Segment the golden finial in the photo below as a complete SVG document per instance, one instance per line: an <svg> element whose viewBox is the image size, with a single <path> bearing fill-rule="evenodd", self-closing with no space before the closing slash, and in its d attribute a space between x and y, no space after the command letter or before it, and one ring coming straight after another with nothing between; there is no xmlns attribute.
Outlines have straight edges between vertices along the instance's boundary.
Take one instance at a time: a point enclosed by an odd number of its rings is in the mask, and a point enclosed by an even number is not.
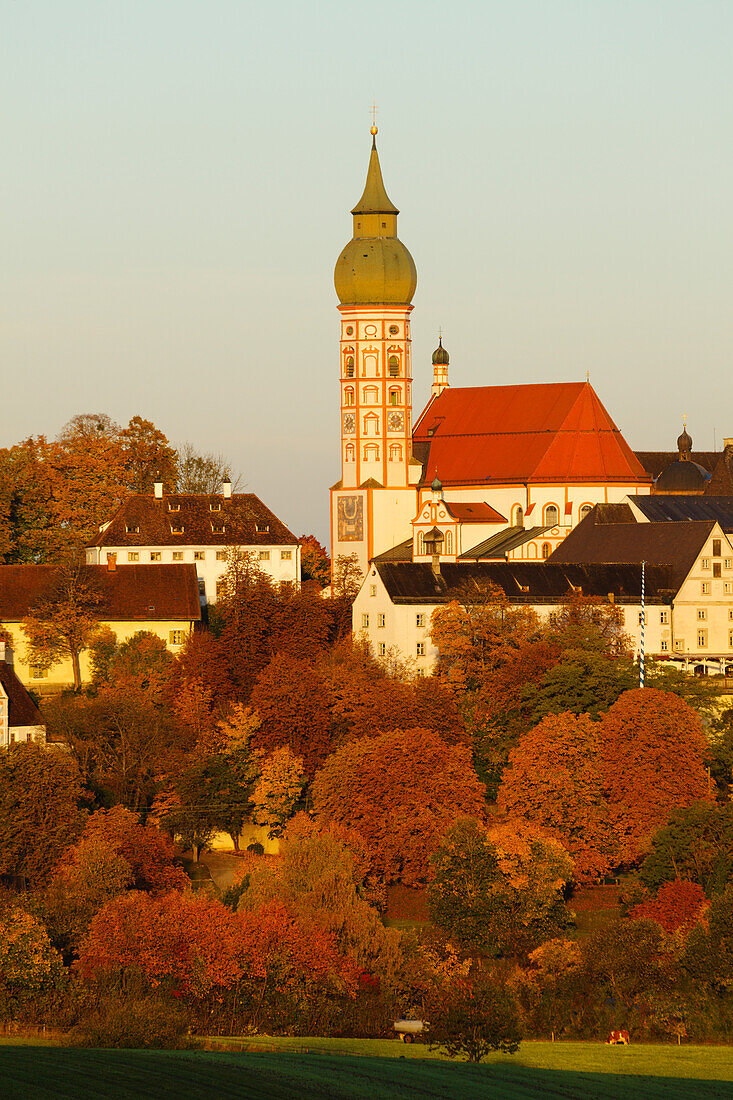
<svg viewBox="0 0 733 1100"><path fill-rule="evenodd" d="M686 426L687 414L683 412L683 430L686 430Z"/></svg>
<svg viewBox="0 0 733 1100"><path fill-rule="evenodd" d="M590 373L588 369L586 372L586 382L589 383L590 379Z"/></svg>
<svg viewBox="0 0 733 1100"><path fill-rule="evenodd" d="M371 108L372 114L372 125L370 131L373 137L377 135L378 129L376 122L376 116L377 108L376 101L374 100Z"/></svg>

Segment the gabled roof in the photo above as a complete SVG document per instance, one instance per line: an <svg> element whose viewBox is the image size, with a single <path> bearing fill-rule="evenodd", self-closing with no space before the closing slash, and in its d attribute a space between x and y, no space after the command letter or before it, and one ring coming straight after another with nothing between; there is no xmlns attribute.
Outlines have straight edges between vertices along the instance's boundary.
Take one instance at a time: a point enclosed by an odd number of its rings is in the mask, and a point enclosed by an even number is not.
<svg viewBox="0 0 733 1100"><path fill-rule="evenodd" d="M487 524L508 523L507 518L486 502L475 503L455 502L444 501L449 513L462 524Z"/></svg>
<svg viewBox="0 0 733 1100"><path fill-rule="evenodd" d="M229 499L220 494L164 494L162 498L136 493L125 501L92 545L100 547L130 546L251 545L291 545L297 542L296 536L253 494L233 494Z"/></svg>
<svg viewBox="0 0 733 1100"><path fill-rule="evenodd" d="M483 560L490 559L505 560L508 552L540 536L552 527L536 527L526 528L519 526L511 526L497 533L460 555L460 560Z"/></svg>
<svg viewBox="0 0 733 1100"><path fill-rule="evenodd" d="M616 603L639 604L641 597L641 571L634 565L604 565L600 564L558 565L548 562L476 562L442 563L440 575L435 575L429 563L380 562L375 560L374 565L393 603L398 604L443 604L455 599L470 601L472 591L479 592L489 584L498 585L514 604L551 604L561 602L574 590L580 589L586 595L608 599L611 593ZM668 602L676 590L669 566L649 566L646 572L646 598L649 603Z"/></svg>
<svg viewBox="0 0 733 1100"><path fill-rule="evenodd" d="M650 478L622 436L589 383L578 382L447 389L431 400L414 427L415 453L424 458L423 477L436 469L443 484L500 483L648 483Z"/></svg>
<svg viewBox="0 0 733 1100"><path fill-rule="evenodd" d="M551 564L624 563L636 563L638 569L644 560L648 565L670 565L677 589L687 576L714 526L714 521L694 521L678 524L666 522L658 523L635 523L599 524L587 523L587 518L570 532L548 560Z"/></svg>
<svg viewBox="0 0 733 1100"><path fill-rule="evenodd" d="M101 565L86 565L81 568L80 579L94 597L91 607L95 616L101 621L197 621L201 616L196 569L193 564L125 564L112 571ZM49 565L0 565L0 622L18 622L45 601L52 599L59 581L58 569Z"/></svg>
<svg viewBox="0 0 733 1100"><path fill-rule="evenodd" d="M711 467L712 473L704 488L705 495L712 496L728 495L733 494L733 446L727 445L721 455L716 466Z"/></svg>
<svg viewBox="0 0 733 1100"><path fill-rule="evenodd" d="M20 727L44 726L44 720L38 708L10 665L0 658L0 684L8 699L8 713L10 730Z"/></svg>
<svg viewBox="0 0 733 1100"><path fill-rule="evenodd" d="M696 494L682 495L630 495L629 499L648 521L657 522L671 522L713 520L718 522L724 531L729 532L733 531L733 496L712 496Z"/></svg>
<svg viewBox="0 0 733 1100"><path fill-rule="evenodd" d="M372 559L374 562L387 561L411 562L413 558L413 539L410 538L395 546Z"/></svg>

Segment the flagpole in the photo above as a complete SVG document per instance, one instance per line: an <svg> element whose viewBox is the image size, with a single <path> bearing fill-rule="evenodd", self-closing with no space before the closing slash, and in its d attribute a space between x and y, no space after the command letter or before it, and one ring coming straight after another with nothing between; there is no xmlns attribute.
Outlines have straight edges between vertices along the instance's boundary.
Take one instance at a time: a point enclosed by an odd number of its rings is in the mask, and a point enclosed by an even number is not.
<svg viewBox="0 0 733 1100"><path fill-rule="evenodd" d="M645 648L645 562L642 560L641 583L641 637L640 654L639 677L639 687L644 688L644 670Z"/></svg>

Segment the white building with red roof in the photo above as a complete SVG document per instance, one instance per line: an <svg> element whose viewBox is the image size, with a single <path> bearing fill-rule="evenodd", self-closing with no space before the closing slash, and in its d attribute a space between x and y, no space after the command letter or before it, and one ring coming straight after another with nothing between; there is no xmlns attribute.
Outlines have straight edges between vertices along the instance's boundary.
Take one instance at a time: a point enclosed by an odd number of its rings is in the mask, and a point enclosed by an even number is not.
<svg viewBox="0 0 733 1100"><path fill-rule="evenodd" d="M397 236L397 210L386 195L374 140L364 192L353 212L353 236L337 260L334 280L340 303L341 478L331 489L332 559L355 553L365 575L370 561L382 555L393 561L429 561L436 550L445 561L548 558L568 532L598 503L614 503L650 491L652 479L626 441L588 381L461 388L450 386L448 354L441 341L433 356L433 383L430 401L413 426L410 318L418 276L411 255Z"/></svg>

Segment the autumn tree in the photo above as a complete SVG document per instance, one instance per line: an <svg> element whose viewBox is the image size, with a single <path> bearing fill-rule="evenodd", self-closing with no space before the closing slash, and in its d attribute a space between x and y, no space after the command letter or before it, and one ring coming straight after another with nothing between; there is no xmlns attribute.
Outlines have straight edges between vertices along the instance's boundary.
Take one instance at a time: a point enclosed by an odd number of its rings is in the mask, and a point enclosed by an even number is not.
<svg viewBox="0 0 733 1100"><path fill-rule="evenodd" d="M733 878L733 807L732 803L716 804L701 800L685 808L674 810L669 820L652 838L650 851L640 868L640 878L648 887L655 889L679 877L700 885L708 896L721 892Z"/></svg>
<svg viewBox="0 0 733 1100"><path fill-rule="evenodd" d="M85 826L84 838L97 839L107 844L128 863L132 875L131 883L134 888L154 893L186 888L189 881L185 873L174 861L175 854L169 838L155 827L142 823L139 815L121 806L115 806L108 810L98 810L90 816Z"/></svg>
<svg viewBox="0 0 733 1100"><path fill-rule="evenodd" d="M253 735L252 746L268 754L286 745L302 760L306 772L310 777L331 752L334 746L329 695L322 678L309 660L280 653L275 656L259 675L251 695L251 705L262 725Z"/></svg>
<svg viewBox="0 0 733 1100"><path fill-rule="evenodd" d="M632 920L648 919L655 920L668 933L673 933L681 929L688 931L701 919L708 904L704 891L698 884L678 878L659 887L655 897L647 899L630 909L629 916Z"/></svg>
<svg viewBox="0 0 733 1100"><path fill-rule="evenodd" d="M621 606L602 597L584 595L581 590L571 590L565 600L560 603L546 627L550 636L555 639L561 651L581 652L615 658L628 656L631 649L631 641L624 631L624 612Z"/></svg>
<svg viewBox="0 0 733 1100"><path fill-rule="evenodd" d="M543 940L555 935L567 922L568 914L562 899L562 890L572 873L572 861L560 844L536 830L515 822L496 824L487 829L475 819L467 818L457 822L447 830L431 860L433 874L428 890L433 920L466 950L490 955L515 954L530 950Z"/></svg>
<svg viewBox="0 0 733 1100"><path fill-rule="evenodd" d="M457 812L481 814L484 807L483 788L472 769L469 749L462 746L448 745L431 731L420 729L395 731L345 744L330 757L316 775L312 788L313 806L322 823L333 822L354 830L361 835L369 847L374 872L386 882L399 880L408 885L420 885L427 878L429 857L437 846L442 832L455 819Z"/></svg>
<svg viewBox="0 0 733 1100"><path fill-rule="evenodd" d="M632 689L638 682L638 674L629 659L608 657L594 650L572 650L563 654L562 658L545 672L540 679L524 684L521 693L522 703L528 724L534 726L550 714L557 714L568 711L577 715L586 714L598 719L626 691Z"/></svg>
<svg viewBox="0 0 733 1100"><path fill-rule="evenodd" d="M58 568L47 596L23 618L22 627L27 640L26 657L28 663L46 669L66 659L71 660L75 690L81 690L80 655L91 643L98 628L98 619L101 596L92 577L77 555L69 555Z"/></svg>
<svg viewBox="0 0 733 1100"><path fill-rule="evenodd" d="M129 493L151 493L155 481L161 481L168 492L175 488L178 470L178 456L176 451L169 443L165 435L150 421L135 415L129 422L127 427L121 430L119 436L123 452L123 461L125 476L125 486Z"/></svg>
<svg viewBox="0 0 733 1100"><path fill-rule="evenodd" d="M704 763L709 748L699 717L679 696L653 689L637 689L625 693L610 709L601 722L601 759L604 795L610 808L612 826L619 839L622 862L634 862L649 850L654 833L668 821L672 812L708 797L708 781Z"/></svg>
<svg viewBox="0 0 733 1100"><path fill-rule="evenodd" d="M59 986L63 982L64 970L60 956L51 945L47 931L36 917L18 906L12 906L0 915L0 1010L6 1018L12 1015L16 1008L35 999L40 995Z"/></svg>
<svg viewBox="0 0 733 1100"><path fill-rule="evenodd" d="M223 481L230 476L230 463L223 455L210 452L199 452L190 442L185 444L177 451L176 472L176 489L177 493L198 494L211 494L220 493ZM236 475L233 480L233 488L237 488L241 479Z"/></svg>
<svg viewBox="0 0 733 1100"><path fill-rule="evenodd" d="M235 850L239 851L239 837L252 809L251 799L259 771L259 758L251 754L248 747L235 752L215 754L186 768L178 778L175 785L180 800L179 825L183 817L189 821L200 820L202 825L208 825L211 831L222 830L231 837Z"/></svg>
<svg viewBox="0 0 733 1100"><path fill-rule="evenodd" d="M49 445L43 436L29 438L8 449L0 449L0 559L5 563L40 563L46 560L58 538L54 523L48 455Z"/></svg>
<svg viewBox="0 0 733 1100"><path fill-rule="evenodd" d="M83 794L81 778L76 762L64 752L43 747L31 742L22 742L11 745L0 752L0 873L23 878L33 883L40 883L51 873L61 854L81 833L86 815L79 807Z"/></svg>
<svg viewBox="0 0 733 1100"><path fill-rule="evenodd" d="M592 881L607 871L614 863L618 843L610 822L610 810L604 794L600 753L601 725L584 715L564 714L549 716L521 738L509 757L498 794L498 804L501 811L511 817L524 818L560 841L575 861L574 876L578 882Z"/></svg>
<svg viewBox="0 0 733 1100"><path fill-rule="evenodd" d="M300 546L301 558L301 579L304 583L310 581L314 582L322 589L329 585L331 577L331 562L325 548L317 539L315 535L302 535L298 541Z"/></svg>
<svg viewBox="0 0 733 1100"><path fill-rule="evenodd" d="M305 781L305 775L302 760L293 754L289 746L285 745L274 750L262 763L258 778L251 796L254 823L268 828L271 836L282 836L286 821L292 816L294 806L300 797Z"/></svg>

